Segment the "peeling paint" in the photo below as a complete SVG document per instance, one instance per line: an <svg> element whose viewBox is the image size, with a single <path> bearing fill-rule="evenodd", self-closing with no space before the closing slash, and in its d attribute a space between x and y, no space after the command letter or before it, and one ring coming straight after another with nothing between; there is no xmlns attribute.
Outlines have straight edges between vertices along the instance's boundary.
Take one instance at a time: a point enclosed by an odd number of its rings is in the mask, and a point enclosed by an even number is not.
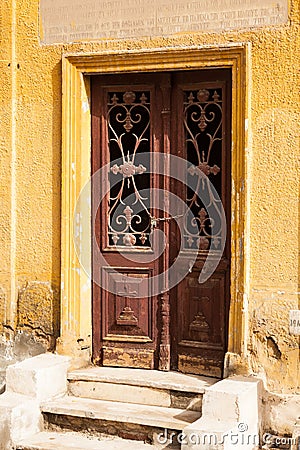
<svg viewBox="0 0 300 450"><path fill-rule="evenodd" d="M136 350L132 349L128 349L113 347L103 347L103 364L107 366L118 366L125 367L144 368L153 369L154 363L153 359L154 355L154 351L145 349L144 350L138 349Z"/></svg>
<svg viewBox="0 0 300 450"><path fill-rule="evenodd" d="M53 311L54 307L53 292L49 283L36 281L28 283L19 291L18 304L18 328L27 328L34 329L45 336L54 334Z"/></svg>
<svg viewBox="0 0 300 450"><path fill-rule="evenodd" d="M83 101L82 104L82 109L84 113L88 112L90 110L89 103L88 101Z"/></svg>

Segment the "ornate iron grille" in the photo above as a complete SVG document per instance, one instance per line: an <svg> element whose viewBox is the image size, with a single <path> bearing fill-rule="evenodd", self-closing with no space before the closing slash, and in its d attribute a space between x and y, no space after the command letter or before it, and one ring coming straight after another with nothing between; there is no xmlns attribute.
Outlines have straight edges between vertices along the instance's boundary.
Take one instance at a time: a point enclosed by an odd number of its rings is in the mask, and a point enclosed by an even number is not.
<svg viewBox="0 0 300 450"><path fill-rule="evenodd" d="M150 189L150 152L151 148L150 129L150 91L124 91L122 92L108 92L108 103L107 116L110 160L111 164L110 175L110 194L108 216L108 226L109 246L118 246L130 248L135 247L150 248L150 242Z"/></svg>
<svg viewBox="0 0 300 450"><path fill-rule="evenodd" d="M198 248L202 252L220 248L221 224L221 215L219 211L220 202L217 198L207 179L200 176L202 171L212 183L221 198L222 180L221 174L222 156L223 124L222 97L222 88L216 89L204 89L189 91L184 91L184 125L186 145L186 157L190 164L187 175L188 183L186 203L193 213L193 217L186 215L184 235L185 250ZM204 204L209 208L210 218Z"/></svg>

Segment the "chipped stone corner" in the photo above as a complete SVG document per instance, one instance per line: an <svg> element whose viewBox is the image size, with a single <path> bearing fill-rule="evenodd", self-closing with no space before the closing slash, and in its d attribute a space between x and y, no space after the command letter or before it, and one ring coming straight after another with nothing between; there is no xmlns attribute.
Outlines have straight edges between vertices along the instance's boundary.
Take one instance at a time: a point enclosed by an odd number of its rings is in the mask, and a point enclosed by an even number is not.
<svg viewBox="0 0 300 450"><path fill-rule="evenodd" d="M57 338L56 343L56 352L60 355L66 355L70 357L69 369L73 370L81 368L86 367L91 364L92 354L92 339L91 335L83 337L77 337L70 333L69 335L65 334L63 338L61 337Z"/></svg>
<svg viewBox="0 0 300 450"><path fill-rule="evenodd" d="M295 429L298 430L300 436L300 393L296 394L278 394L265 391L263 398L263 429L273 434L280 434L283 436L291 436L295 433ZM299 424L297 429L297 423Z"/></svg>
<svg viewBox="0 0 300 450"><path fill-rule="evenodd" d="M247 358L239 354L230 352L225 353L224 364L224 378L226 378L235 375L247 376L252 374L252 370L251 369L250 364Z"/></svg>

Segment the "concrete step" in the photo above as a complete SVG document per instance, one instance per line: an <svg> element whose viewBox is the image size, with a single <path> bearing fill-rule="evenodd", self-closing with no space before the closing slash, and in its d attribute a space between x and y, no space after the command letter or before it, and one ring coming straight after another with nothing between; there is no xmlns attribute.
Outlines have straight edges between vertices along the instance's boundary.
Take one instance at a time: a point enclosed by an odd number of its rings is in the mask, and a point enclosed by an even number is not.
<svg viewBox="0 0 300 450"><path fill-rule="evenodd" d="M98 438L91 436L85 436L78 433L66 432L41 432L19 442L15 448L18 450L67 450L69 449L76 450L142 450L153 449L153 446L139 441L130 441L115 437L102 436Z"/></svg>
<svg viewBox="0 0 300 450"><path fill-rule="evenodd" d="M202 397L205 389L215 383L217 379L192 375L188 375L177 372L165 372L153 370L118 368L100 367L89 367L89 368L72 371L68 374L69 386L69 393L74 396L104 400L143 404L148 405L170 407L193 410L201 412Z"/></svg>
<svg viewBox="0 0 300 450"><path fill-rule="evenodd" d="M166 429L175 435L180 432L188 425L196 421L200 416L199 412L191 411L175 408L170 408L155 406L99 400L69 396L66 396L43 404L42 403L41 407L45 420L45 426L54 431L69 430L83 432L88 430L95 435L103 433L109 435L118 436L124 439L129 439L138 440L154 444L158 442L157 437L164 434Z"/></svg>

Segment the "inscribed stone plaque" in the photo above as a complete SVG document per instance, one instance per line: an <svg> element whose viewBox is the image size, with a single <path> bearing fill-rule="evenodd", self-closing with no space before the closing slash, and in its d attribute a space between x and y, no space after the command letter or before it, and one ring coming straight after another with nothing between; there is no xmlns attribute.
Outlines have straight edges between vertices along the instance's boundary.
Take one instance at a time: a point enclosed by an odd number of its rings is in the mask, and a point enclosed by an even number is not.
<svg viewBox="0 0 300 450"><path fill-rule="evenodd" d="M46 44L61 43L99 39L139 38L143 37L164 36L185 32L219 32L225 30L267 26L285 23L288 18L288 0L181 0L49 0L40 0L40 18L41 42Z"/></svg>
<svg viewBox="0 0 300 450"><path fill-rule="evenodd" d="M296 335L300 335L300 310L290 310L290 334Z"/></svg>

